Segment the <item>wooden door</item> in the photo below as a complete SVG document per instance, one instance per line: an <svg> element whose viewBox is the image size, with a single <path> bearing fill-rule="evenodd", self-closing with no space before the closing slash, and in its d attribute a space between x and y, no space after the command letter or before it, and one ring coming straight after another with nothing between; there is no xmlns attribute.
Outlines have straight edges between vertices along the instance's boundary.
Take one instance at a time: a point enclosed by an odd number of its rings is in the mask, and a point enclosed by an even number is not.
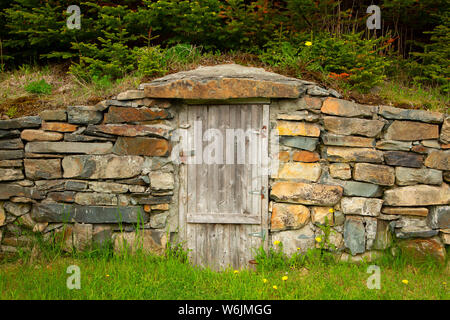
<svg viewBox="0 0 450 320"><path fill-rule="evenodd" d="M268 177L267 173L268 155L268 131L269 105L197 105L185 106L180 116L180 127L187 131L181 139L186 139L182 156L182 163L180 167L180 225L192 264L207 266L215 270L222 270L228 267L236 269L247 268L254 257L256 249L262 245L267 248L268 216ZM221 136L223 144L219 142Z"/></svg>

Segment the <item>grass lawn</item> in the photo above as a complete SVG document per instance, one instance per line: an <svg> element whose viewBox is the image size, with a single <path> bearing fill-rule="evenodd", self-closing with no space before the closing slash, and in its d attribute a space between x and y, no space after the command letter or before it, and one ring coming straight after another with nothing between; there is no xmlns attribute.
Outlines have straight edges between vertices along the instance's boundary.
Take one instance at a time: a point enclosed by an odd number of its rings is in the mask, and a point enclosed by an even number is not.
<svg viewBox="0 0 450 320"><path fill-rule="evenodd" d="M303 267L266 271L236 271L216 272L195 268L174 258L166 258L140 254L128 257L118 256L65 257L60 255L49 258L40 258L32 263L27 258L0 263L0 299L162 299L166 300L187 299L325 299L449 299L449 268L435 265L410 265L397 261L392 262L381 261L365 264L337 263L327 263L307 264ZM71 275L66 272L69 265L79 265L81 276L81 289L67 290L66 281ZM366 281L372 275L366 272L370 264L379 265L381 272L381 290L367 288ZM287 275L287 280L281 279ZM408 280L407 285L402 280Z"/></svg>

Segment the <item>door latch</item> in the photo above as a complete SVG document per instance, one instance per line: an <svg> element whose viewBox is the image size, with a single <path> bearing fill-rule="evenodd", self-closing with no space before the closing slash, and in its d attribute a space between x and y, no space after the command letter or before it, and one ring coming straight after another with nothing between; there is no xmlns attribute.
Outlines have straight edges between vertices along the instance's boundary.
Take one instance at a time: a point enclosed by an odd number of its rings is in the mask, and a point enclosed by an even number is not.
<svg viewBox="0 0 450 320"><path fill-rule="evenodd" d="M264 199L265 195L265 188L263 187L262 186L261 190L255 190L249 191L249 194L257 195L261 195L261 199Z"/></svg>

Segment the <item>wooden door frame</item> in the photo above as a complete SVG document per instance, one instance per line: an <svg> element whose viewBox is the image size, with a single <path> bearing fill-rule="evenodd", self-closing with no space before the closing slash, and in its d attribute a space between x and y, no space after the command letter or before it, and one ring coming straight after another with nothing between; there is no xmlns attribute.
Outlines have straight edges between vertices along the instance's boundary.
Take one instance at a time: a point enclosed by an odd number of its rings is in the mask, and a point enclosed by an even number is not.
<svg viewBox="0 0 450 320"><path fill-rule="evenodd" d="M269 243L269 175L270 162L269 151L269 140L270 132L269 119L270 105L265 103L263 104L249 102L250 105L261 105L262 111L262 124L266 130L266 134L262 136L261 143L265 146L266 152L260 154L266 157L267 168L262 172L266 172L261 177L261 184L264 188L262 192L263 196L261 200L261 222L260 227L264 237L262 241L264 249L268 251ZM187 187L187 166L183 163L179 163L179 190L178 194L179 212L178 210L179 218L178 237L186 250L188 236L187 233L187 214L188 210ZM178 128L181 128L183 124L188 123L187 114L187 109L190 106L183 102L178 118ZM213 105L213 103L209 102L204 105ZM227 102L227 104L234 104L231 102ZM236 104L243 104L242 102Z"/></svg>

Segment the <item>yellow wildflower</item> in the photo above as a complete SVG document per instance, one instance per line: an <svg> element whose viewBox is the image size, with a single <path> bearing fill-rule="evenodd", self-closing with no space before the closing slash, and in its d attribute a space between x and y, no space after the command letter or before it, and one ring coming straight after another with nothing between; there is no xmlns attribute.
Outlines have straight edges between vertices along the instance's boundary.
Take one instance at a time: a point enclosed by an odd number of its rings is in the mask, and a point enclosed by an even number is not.
<svg viewBox="0 0 450 320"><path fill-rule="evenodd" d="M408 284L409 282L409 281L405 279L401 281L403 282L401 283Z"/></svg>
<svg viewBox="0 0 450 320"><path fill-rule="evenodd" d="M275 284L273 287L274 290L277 290L277 286Z"/></svg>
<svg viewBox="0 0 450 320"><path fill-rule="evenodd" d="M263 281L263 283L267 283L268 281L268 280L264 278Z"/></svg>
<svg viewBox="0 0 450 320"><path fill-rule="evenodd" d="M312 46L312 42L310 41L306 41L305 44L307 46Z"/></svg>
<svg viewBox="0 0 450 320"><path fill-rule="evenodd" d="M238 274L240 272L238 270L234 270L234 274Z"/></svg>
<svg viewBox="0 0 450 320"><path fill-rule="evenodd" d="M334 211L333 207L332 209L331 207L329 210L330 213L333 213Z"/></svg>
<svg viewBox="0 0 450 320"><path fill-rule="evenodd" d="M287 276L283 276L282 279L284 281L288 280L288 277Z"/></svg>
<svg viewBox="0 0 450 320"><path fill-rule="evenodd" d="M317 237L315 238L316 242L320 243L322 241L321 237Z"/></svg>
<svg viewBox="0 0 450 320"><path fill-rule="evenodd" d="M274 240L274 245L279 245L280 243L280 241L276 240L275 242Z"/></svg>

